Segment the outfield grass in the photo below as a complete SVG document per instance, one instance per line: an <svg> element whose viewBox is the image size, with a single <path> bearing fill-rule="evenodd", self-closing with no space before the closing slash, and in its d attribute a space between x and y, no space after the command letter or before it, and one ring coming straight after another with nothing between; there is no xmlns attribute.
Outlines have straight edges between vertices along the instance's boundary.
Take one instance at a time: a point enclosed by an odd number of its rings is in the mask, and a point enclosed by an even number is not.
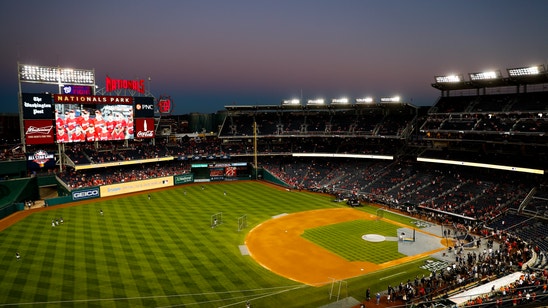
<svg viewBox="0 0 548 308"><path fill-rule="evenodd" d="M323 208L346 207L342 204L331 202L331 197L318 194L290 192L250 181L205 185L205 191L198 185L183 186L173 189L152 192L150 201L145 194L128 196L67 208L52 208L48 211L35 213L0 233L0 262L0 307L23 305L29 307L242 307L248 299L257 307L317 307L333 301L328 298L329 286L316 288L302 285L272 273L259 265L251 257L242 255L238 247L244 243L246 233L256 225L276 215ZM423 260L393 270L368 275L349 280L344 295L362 299L366 288L370 287L373 292L384 290L389 283L393 285L423 273L419 266ZM222 212L223 223L214 229L210 227L211 215ZM238 233L238 218L247 215L247 229ZM51 227L51 220L62 217L65 221L61 226ZM21 252L21 261L15 258L15 251ZM366 205L362 210L371 211ZM98 214L101 208L105 215Z"/></svg>
<svg viewBox="0 0 548 308"><path fill-rule="evenodd" d="M377 264L379 264L404 257L406 256L398 252L398 241L368 242L362 239L360 235L367 234L377 234L389 237L397 237L397 230L398 226L379 220L375 221L367 220L355 220L347 222L324 226L306 230L302 236L310 241L335 253L349 261L368 261Z"/></svg>

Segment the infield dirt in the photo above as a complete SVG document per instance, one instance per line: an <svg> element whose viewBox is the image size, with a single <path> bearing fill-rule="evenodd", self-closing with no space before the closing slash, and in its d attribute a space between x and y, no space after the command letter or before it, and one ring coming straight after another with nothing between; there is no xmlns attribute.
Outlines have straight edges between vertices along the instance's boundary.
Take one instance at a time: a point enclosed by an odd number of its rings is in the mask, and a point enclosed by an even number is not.
<svg viewBox="0 0 548 308"><path fill-rule="evenodd" d="M264 267L277 274L298 282L313 286L320 286L330 283L334 280L342 280L355 277L389 267L408 262L423 257L429 253L414 255L381 264L376 264L369 262L351 262L333 253L302 238L301 234L307 229L359 219L372 220L377 219L374 215L350 208L338 208L336 209L325 209L308 211L285 215L281 215L264 222L253 229L247 235L245 243L251 256Z"/></svg>

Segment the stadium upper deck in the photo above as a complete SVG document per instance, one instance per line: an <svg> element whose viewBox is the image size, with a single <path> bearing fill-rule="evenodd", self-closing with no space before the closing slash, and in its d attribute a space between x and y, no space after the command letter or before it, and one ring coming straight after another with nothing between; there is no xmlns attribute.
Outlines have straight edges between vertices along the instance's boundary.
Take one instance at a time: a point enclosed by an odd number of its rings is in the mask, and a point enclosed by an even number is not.
<svg viewBox="0 0 548 308"><path fill-rule="evenodd" d="M303 136L338 137L343 136L373 138L407 138L412 131L412 126L417 115L417 107L404 103L372 103L367 104L304 106L227 106L227 116L220 130L219 137L224 138L231 138L254 135L253 127L255 122L257 137L269 137L273 136L280 137Z"/></svg>

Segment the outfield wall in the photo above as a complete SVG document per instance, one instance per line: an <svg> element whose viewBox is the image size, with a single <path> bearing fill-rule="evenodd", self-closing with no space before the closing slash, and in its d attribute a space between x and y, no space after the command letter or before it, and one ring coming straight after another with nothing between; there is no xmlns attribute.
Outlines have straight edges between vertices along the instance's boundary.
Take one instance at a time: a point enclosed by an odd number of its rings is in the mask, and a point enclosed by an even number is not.
<svg viewBox="0 0 548 308"><path fill-rule="evenodd" d="M193 173L187 173L178 175L114 184L74 189L70 190L60 179L53 175L44 178L39 181L36 177L0 182L0 219L4 218L16 212L24 209L24 200L40 200L39 186L52 186L56 184L59 196L57 197L46 199L44 205L48 207L67 203L119 195L139 192L182 185L197 182ZM243 177L236 177L224 180L248 180L250 175Z"/></svg>
<svg viewBox="0 0 548 308"><path fill-rule="evenodd" d="M26 201L35 200L39 200L39 193L36 176L31 178L24 178L2 181L0 183L0 206L4 207L11 204L16 203L23 203Z"/></svg>
<svg viewBox="0 0 548 308"><path fill-rule="evenodd" d="M169 187L174 185L174 176L168 177L163 177L151 179L136 181L125 183L119 183L110 185L100 186L100 196L105 197L131 193L149 190Z"/></svg>
<svg viewBox="0 0 548 308"><path fill-rule="evenodd" d="M35 200L39 199L38 181L36 177L24 178L1 181L0 184L0 219L8 216L16 212L24 209L25 201Z"/></svg>
<svg viewBox="0 0 548 308"><path fill-rule="evenodd" d="M12 161L0 161L0 177L5 178L19 178L26 177L27 175L27 161L25 160L14 160Z"/></svg>

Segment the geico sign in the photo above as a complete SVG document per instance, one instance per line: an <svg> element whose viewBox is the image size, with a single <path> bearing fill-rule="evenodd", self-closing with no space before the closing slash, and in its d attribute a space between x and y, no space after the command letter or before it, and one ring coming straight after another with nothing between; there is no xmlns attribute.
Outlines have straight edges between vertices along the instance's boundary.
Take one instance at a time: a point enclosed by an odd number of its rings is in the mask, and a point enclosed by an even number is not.
<svg viewBox="0 0 548 308"><path fill-rule="evenodd" d="M87 191L83 191L73 192L72 197L73 195L73 199L83 199L87 198L98 197L99 195L99 191L97 190L89 190Z"/></svg>

